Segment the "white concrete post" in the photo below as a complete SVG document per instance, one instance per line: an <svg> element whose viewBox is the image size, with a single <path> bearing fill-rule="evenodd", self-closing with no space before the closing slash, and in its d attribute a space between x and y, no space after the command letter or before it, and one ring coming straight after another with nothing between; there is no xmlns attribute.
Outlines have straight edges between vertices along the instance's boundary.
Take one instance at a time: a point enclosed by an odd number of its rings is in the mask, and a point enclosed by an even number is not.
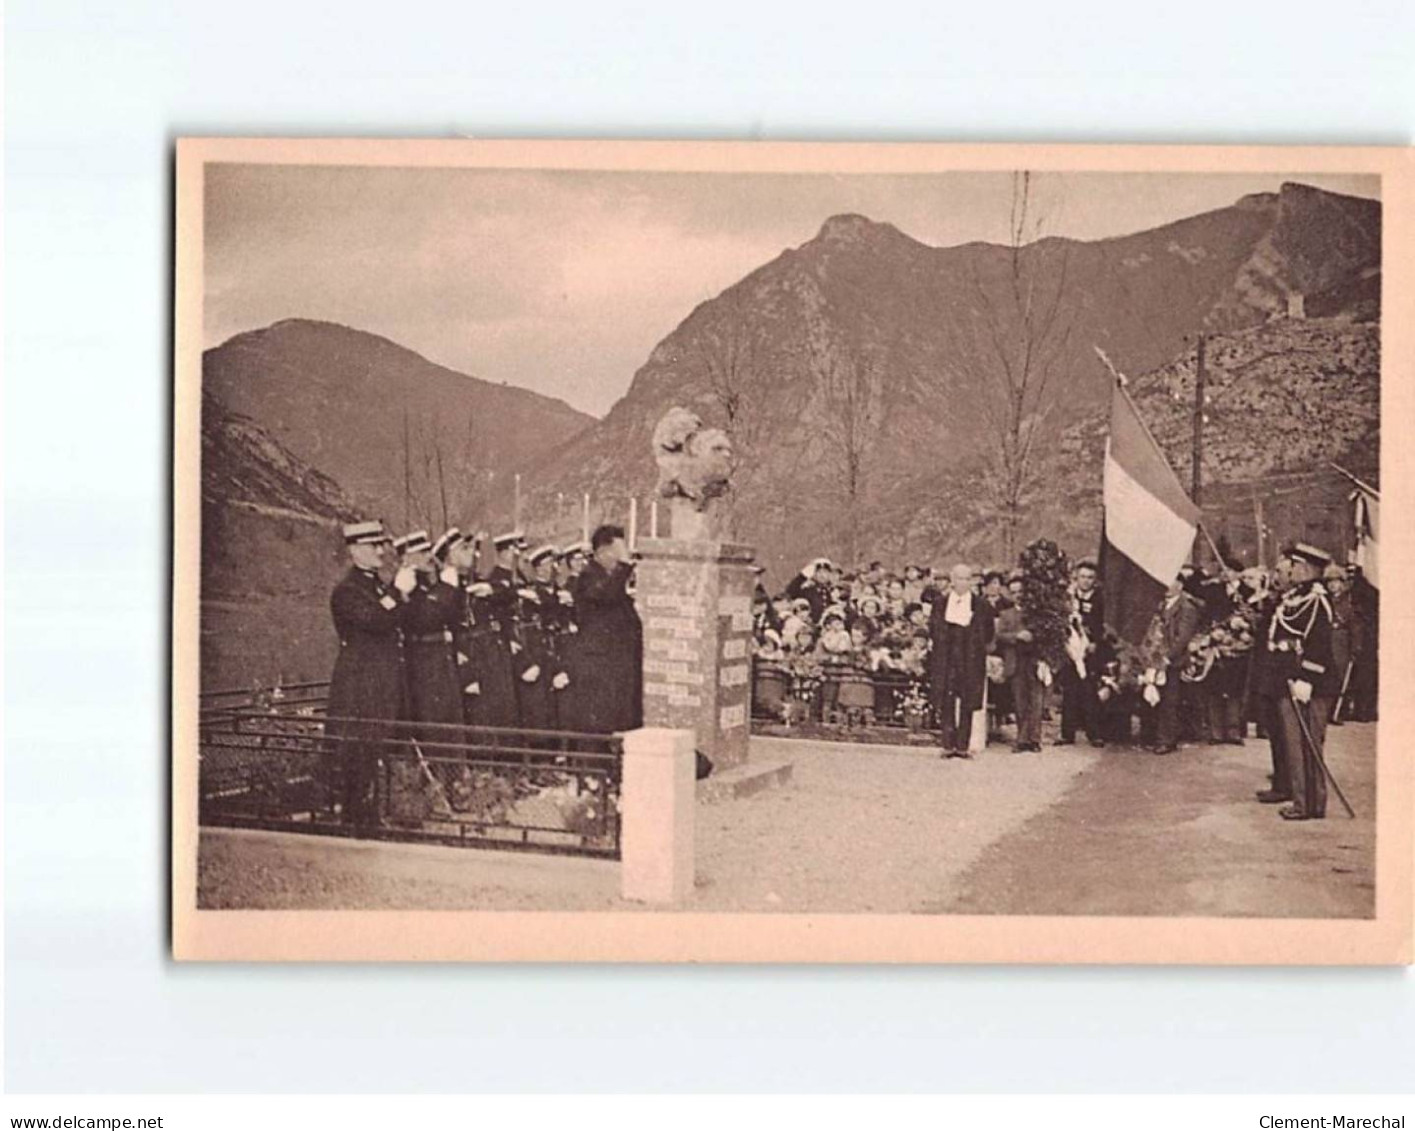
<svg viewBox="0 0 1415 1131"><path fill-rule="evenodd" d="M670 903L688 899L694 886L694 825L696 802L696 768L694 732L686 729L643 728L625 733L621 802L621 896L627 900L650 903Z"/></svg>

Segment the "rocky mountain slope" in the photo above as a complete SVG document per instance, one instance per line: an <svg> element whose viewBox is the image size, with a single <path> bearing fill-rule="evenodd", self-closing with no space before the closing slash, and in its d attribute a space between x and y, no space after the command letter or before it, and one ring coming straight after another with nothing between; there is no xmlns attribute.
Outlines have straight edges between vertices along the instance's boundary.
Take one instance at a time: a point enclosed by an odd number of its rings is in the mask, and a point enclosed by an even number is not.
<svg viewBox="0 0 1415 1131"><path fill-rule="evenodd" d="M1208 342L1203 464L1207 521L1213 531L1226 526L1227 495L1217 485L1255 482L1291 474L1325 472L1331 460L1377 482L1380 438L1380 326L1342 316L1328 319L1274 319L1256 327L1211 335ZM911 478L878 512L871 532L887 553L902 556L1001 562L997 524L979 503L980 464L972 460L952 476ZM1061 430L1038 463L1036 488L1029 493L1021 538L1051 536L1073 555L1091 556L1097 553L1101 520L1101 478L1109 405L1099 404ZM1132 377L1129 388L1139 410L1187 489L1191 479L1196 360L1192 348L1165 366Z"/></svg>
<svg viewBox="0 0 1415 1131"><path fill-rule="evenodd" d="M1287 184L1280 193L1245 197L1232 206L1130 236L1091 242L1046 238L1014 249L983 244L934 249L862 216L833 216L810 242L785 252L694 311L656 347L608 416L529 468L530 517L545 513L554 494L591 490L597 498L648 497L655 479L648 438L666 408L682 403L732 431L741 463L733 514L741 537L754 543L775 577L819 552L845 557L892 544L924 558L977 547L991 520L982 499L983 463L1000 442L996 420L1007 373L1024 364L1046 378L1046 392L1026 413L1040 419L1041 448L1050 449L1104 405L1110 379L1092 349L1099 344L1129 374L1160 370L1188 351L1198 330L1237 335L1295 311L1349 319L1373 318L1379 310L1380 204ZM1347 332L1335 330L1310 345L1320 353Z"/></svg>
<svg viewBox="0 0 1415 1131"><path fill-rule="evenodd" d="M202 438L201 677L203 689L247 687L256 681L327 679L336 643L329 620L328 601L331 586L347 565L338 526L356 515L355 507L337 483L304 463L251 419L227 410L209 396L204 398Z"/></svg>
<svg viewBox="0 0 1415 1131"><path fill-rule="evenodd" d="M339 482L357 508L400 526L441 526L443 493L454 518L479 507L495 488L487 472L507 477L539 456L557 448L594 421L560 401L517 388L489 383L432 363L420 355L379 336L332 323L292 319L234 337L203 355L203 388L215 402L258 423L291 454Z"/></svg>

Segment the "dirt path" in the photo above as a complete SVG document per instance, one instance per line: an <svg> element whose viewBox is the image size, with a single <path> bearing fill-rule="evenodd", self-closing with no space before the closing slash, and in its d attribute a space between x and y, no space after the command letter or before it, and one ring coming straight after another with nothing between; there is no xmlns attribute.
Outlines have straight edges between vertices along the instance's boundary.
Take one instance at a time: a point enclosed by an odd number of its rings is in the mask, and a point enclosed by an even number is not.
<svg viewBox="0 0 1415 1131"><path fill-rule="evenodd" d="M1252 793L1266 784L1267 742L1250 738L1244 747L1187 746L1165 758L1131 751L1105 751L1064 799L989 847L963 878L928 907L933 911L973 914L1055 914L1369 918L1374 912L1375 725L1350 725L1329 731L1327 761L1360 816L1350 821L1332 794L1325 822L1285 822L1274 807L1256 803Z"/></svg>
<svg viewBox="0 0 1415 1131"><path fill-rule="evenodd" d="M1099 758L1090 748L1058 748L1041 755L1016 753L995 746L971 761L940 759L935 750L763 738L752 739L752 758L791 760L793 784L740 801L698 810L698 889L690 909L708 911L910 912L936 905L940 892L949 893L985 849L1058 801Z"/></svg>
<svg viewBox="0 0 1415 1131"><path fill-rule="evenodd" d="M1349 726L1330 732L1330 761L1362 819L1349 822L1333 798L1327 822L1288 823L1252 799L1267 770L1266 744L1251 739L1244 748L1190 746L1164 758L1132 751L1048 747L1040 754L1020 755L996 746L970 762L941 760L929 750L754 738L753 758L791 760L793 783L738 801L697 807L698 886L692 898L671 911L1363 917L1373 914L1374 726ZM604 910L629 908L618 897L618 867L606 862L210 830L203 834L198 875L203 907L439 908Z"/></svg>

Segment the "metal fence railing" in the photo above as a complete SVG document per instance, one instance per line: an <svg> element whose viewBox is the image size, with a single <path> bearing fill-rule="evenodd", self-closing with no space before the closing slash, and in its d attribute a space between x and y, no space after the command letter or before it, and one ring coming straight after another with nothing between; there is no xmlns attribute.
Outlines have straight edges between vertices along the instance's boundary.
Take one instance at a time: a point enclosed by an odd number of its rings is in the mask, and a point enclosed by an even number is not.
<svg viewBox="0 0 1415 1131"><path fill-rule="evenodd" d="M257 694L241 703L233 693L229 701L203 702L199 731L199 822L208 826L243 827L389 840L545 851L618 858L622 741L620 736L329 717L320 698L292 695L275 702Z"/></svg>
<svg viewBox="0 0 1415 1131"><path fill-rule="evenodd" d="M797 672L782 664L756 661L753 665L752 719L758 724L781 723L817 723L844 727L863 726L932 731L936 726L921 677L902 672L849 670Z"/></svg>

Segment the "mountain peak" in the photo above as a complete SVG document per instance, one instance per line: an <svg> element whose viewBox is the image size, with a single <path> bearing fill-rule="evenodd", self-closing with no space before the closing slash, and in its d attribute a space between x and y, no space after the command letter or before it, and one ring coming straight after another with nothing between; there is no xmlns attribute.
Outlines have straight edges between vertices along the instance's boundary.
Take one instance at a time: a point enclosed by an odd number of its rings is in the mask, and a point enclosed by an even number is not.
<svg viewBox="0 0 1415 1131"><path fill-rule="evenodd" d="M858 244L886 238L909 239L892 224L874 221L863 215L855 213L845 213L832 216L825 220L816 237L819 242L842 244Z"/></svg>

